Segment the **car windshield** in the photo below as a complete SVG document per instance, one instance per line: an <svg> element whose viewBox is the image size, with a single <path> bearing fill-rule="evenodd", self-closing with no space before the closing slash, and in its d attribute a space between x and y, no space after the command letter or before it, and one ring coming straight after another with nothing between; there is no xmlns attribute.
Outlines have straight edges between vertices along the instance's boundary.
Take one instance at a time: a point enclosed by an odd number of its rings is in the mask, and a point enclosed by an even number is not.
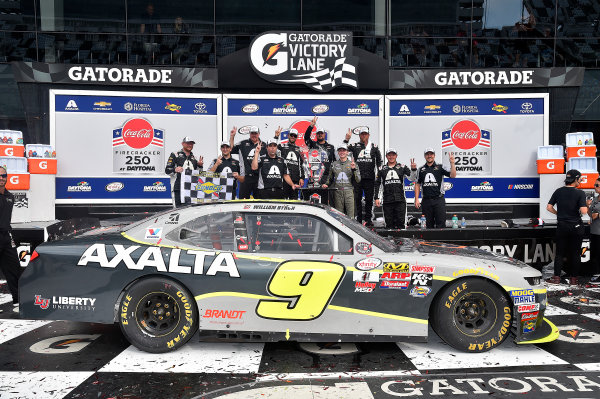
<svg viewBox="0 0 600 399"><path fill-rule="evenodd" d="M361 224L334 208L327 209L328 214L356 233L363 237L367 241L382 249L384 252L396 252L396 247L394 243L380 236L371 230L367 229Z"/></svg>

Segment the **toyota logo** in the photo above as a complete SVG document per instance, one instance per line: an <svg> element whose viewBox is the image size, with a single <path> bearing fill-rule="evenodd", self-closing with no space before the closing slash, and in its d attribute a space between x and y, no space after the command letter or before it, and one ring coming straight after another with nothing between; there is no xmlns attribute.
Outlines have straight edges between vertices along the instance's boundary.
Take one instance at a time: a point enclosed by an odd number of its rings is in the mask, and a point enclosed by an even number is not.
<svg viewBox="0 0 600 399"><path fill-rule="evenodd" d="M531 103L528 102L522 103L521 109L522 108L524 110L530 110L534 107L533 106Z"/></svg>
<svg viewBox="0 0 600 399"><path fill-rule="evenodd" d="M206 108L206 104L202 102L199 102L195 104L195 109L200 111L205 109Z"/></svg>

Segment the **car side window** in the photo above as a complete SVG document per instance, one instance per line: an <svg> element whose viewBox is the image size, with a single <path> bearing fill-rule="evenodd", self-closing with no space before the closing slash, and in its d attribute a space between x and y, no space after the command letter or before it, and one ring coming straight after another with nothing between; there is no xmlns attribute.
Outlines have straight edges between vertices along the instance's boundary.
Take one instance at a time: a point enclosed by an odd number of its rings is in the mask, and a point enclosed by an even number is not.
<svg viewBox="0 0 600 399"><path fill-rule="evenodd" d="M331 254L336 253L351 254L353 248L351 239L322 220L312 215L294 214L246 213L245 218L250 246L248 250L252 252L267 253L316 253Z"/></svg>
<svg viewBox="0 0 600 399"><path fill-rule="evenodd" d="M168 239L190 245L208 249L229 251L233 251L235 242L233 223L233 214L230 212L223 212L219 213L213 213L201 216L184 224L178 229L173 231L167 235Z"/></svg>

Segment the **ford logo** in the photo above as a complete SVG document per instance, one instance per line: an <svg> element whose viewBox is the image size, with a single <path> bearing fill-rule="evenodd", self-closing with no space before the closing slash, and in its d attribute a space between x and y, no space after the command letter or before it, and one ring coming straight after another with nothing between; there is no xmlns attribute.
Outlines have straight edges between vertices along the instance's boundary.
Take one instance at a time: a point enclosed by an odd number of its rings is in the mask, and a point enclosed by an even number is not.
<svg viewBox="0 0 600 399"><path fill-rule="evenodd" d="M106 191L112 192L116 192L121 190L124 188L124 184L120 182L111 182L105 186Z"/></svg>
<svg viewBox="0 0 600 399"><path fill-rule="evenodd" d="M242 107L242 112L247 113L253 113L257 111L258 111L259 107L257 104L248 104Z"/></svg>

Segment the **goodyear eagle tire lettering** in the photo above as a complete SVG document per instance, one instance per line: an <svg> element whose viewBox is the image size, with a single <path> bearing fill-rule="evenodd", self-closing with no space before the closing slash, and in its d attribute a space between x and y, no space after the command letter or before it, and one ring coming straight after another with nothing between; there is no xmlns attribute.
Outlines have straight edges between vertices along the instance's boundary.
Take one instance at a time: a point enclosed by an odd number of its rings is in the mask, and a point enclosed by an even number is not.
<svg viewBox="0 0 600 399"><path fill-rule="evenodd" d="M434 330L446 343L457 349L469 352L485 352L501 344L507 337L511 329L512 317L512 308L508 298L502 290L492 283L480 278L467 278L454 281L443 288L433 302L430 311L431 323Z"/></svg>
<svg viewBox="0 0 600 399"><path fill-rule="evenodd" d="M119 305L119 322L121 330L130 343L141 350L153 353L162 353L176 350L185 344L194 334L198 328L198 311L193 297L184 286L171 280L158 277L152 277L135 282L124 294Z"/></svg>

